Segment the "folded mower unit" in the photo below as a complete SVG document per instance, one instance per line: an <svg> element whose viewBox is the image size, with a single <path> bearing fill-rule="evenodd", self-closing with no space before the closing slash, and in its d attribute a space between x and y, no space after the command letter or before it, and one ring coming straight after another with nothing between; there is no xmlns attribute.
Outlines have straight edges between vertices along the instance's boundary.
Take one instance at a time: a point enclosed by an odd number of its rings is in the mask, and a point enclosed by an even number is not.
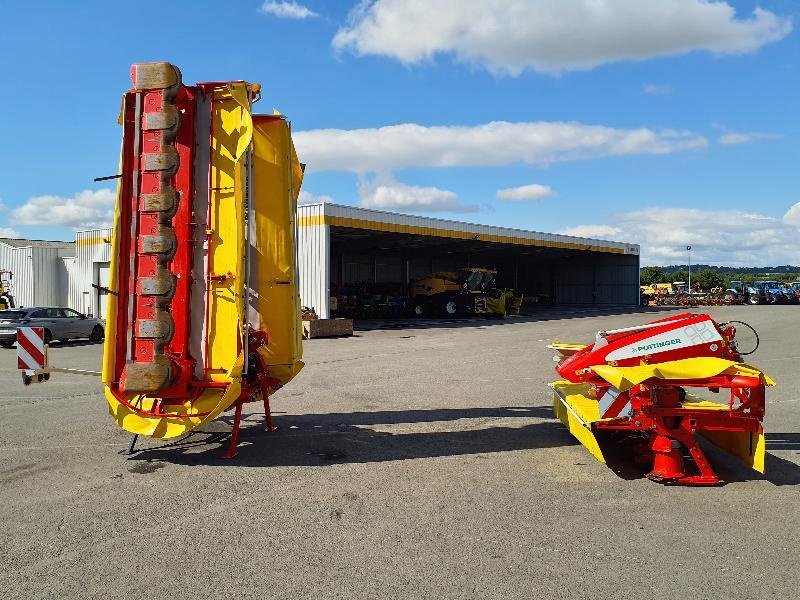
<svg viewBox="0 0 800 600"><path fill-rule="evenodd" d="M635 327L598 332L594 343L586 346L557 343L550 345L561 355L556 370L564 380L553 382L555 414L578 440L602 463L607 460L595 434L607 431L625 432L639 441L633 445L637 460L652 462L652 468L646 475L650 480L679 485L716 485L720 482L699 444L698 435L730 453L758 472L764 473L765 443L762 423L765 407L765 387L776 384L760 370L743 363L733 323L717 323L709 315L684 313ZM694 392L704 389L719 397L718 402L700 398Z"/></svg>

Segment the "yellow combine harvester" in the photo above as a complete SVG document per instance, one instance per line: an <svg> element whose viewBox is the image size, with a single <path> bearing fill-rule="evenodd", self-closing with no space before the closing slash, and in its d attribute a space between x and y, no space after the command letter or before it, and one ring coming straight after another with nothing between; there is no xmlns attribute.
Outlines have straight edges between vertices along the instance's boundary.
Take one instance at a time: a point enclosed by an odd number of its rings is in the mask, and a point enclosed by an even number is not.
<svg viewBox="0 0 800 600"><path fill-rule="evenodd" d="M419 317L437 313L446 316L481 315L493 314L503 316L510 314L519 314L523 298L511 290L498 289L495 283L497 270L477 267L461 268L456 272L436 272L413 282L410 289L411 304L414 314Z"/></svg>

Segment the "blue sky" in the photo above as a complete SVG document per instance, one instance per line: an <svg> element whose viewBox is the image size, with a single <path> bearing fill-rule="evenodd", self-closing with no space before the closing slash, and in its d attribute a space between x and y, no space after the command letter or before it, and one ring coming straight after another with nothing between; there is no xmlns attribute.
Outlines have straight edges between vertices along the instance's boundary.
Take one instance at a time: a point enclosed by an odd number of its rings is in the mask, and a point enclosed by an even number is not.
<svg viewBox="0 0 800 600"><path fill-rule="evenodd" d="M800 170L798 162L800 86L800 4L795 1L613 0L600 4L586 0L439 0L322 1L144 2L133 3L81 2L5 2L0 7L4 33L0 40L0 67L5 93L0 96L0 235L72 240L75 230L107 224L113 196L108 185L92 183L93 177L115 173L121 133L116 121L120 96L129 86L130 63L168 59L181 68L185 82L246 78L265 86L257 111L280 110L292 119L300 159L309 164L303 200L332 199L336 202L492 224L642 243L644 263L667 264L681 260L686 243L692 243L696 261L723 264L800 264Z"/></svg>

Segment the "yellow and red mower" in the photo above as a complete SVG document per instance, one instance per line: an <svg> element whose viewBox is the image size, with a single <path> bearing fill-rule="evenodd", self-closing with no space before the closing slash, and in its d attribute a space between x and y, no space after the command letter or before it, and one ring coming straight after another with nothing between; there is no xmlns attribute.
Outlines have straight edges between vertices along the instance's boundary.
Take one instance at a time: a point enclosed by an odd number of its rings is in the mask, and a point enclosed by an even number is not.
<svg viewBox="0 0 800 600"><path fill-rule="evenodd" d="M131 74L134 87L124 95L120 120L123 130L121 168L115 217L103 374L110 412L122 428L134 434L162 438L178 437L212 420L231 407L237 409L228 457L235 455L243 402L264 401L267 429L271 429L269 394L290 381L303 367L295 250L296 203L303 171L295 153L288 120L279 114L255 115L251 105L260 98L261 86L242 81L209 82L186 86L176 66L163 62L132 65Z"/></svg>
<svg viewBox="0 0 800 600"><path fill-rule="evenodd" d="M599 332L591 345L553 343L550 347L558 351L561 359L555 370L565 379L552 383L555 414L576 438L602 463L607 460L597 436L604 432L623 432L641 439L634 446L638 461L650 461L653 467L646 475L649 479L668 484L701 486L721 483L700 446L699 435L730 453L758 472L764 473L765 441L762 423L765 410L765 387L776 384L758 369L743 363L734 323L717 323L709 315L684 313L638 326ZM722 401L712 402L694 395L700 389L723 396Z"/></svg>

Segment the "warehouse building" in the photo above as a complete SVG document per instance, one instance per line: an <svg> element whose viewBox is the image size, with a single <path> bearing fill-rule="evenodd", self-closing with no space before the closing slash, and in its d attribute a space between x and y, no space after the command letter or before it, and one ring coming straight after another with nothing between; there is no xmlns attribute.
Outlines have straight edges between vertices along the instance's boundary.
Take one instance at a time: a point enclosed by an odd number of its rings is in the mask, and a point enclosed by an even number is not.
<svg viewBox="0 0 800 600"><path fill-rule="evenodd" d="M0 270L8 272L7 279L11 294L17 306L28 306L45 305L64 306L69 305L68 292L71 277L75 264L75 243L66 242L5 238L0 238Z"/></svg>
<svg viewBox="0 0 800 600"><path fill-rule="evenodd" d="M443 220L327 203L298 206L297 225L299 284L302 304L315 309L321 318L335 317L330 298L353 290L406 295L410 281L438 271L452 271L464 267L496 268L498 285L519 290L531 302L539 301L559 305L639 305L639 245ZM26 284L42 290L35 303L63 304L80 311L104 318L109 272L112 229L97 229L77 232L75 244L45 242L39 247L23 240L0 240L0 269L6 262L7 246L38 257L28 260L28 272L20 265L21 257L14 257L15 278L26 277L35 284ZM46 293L45 280L52 289Z"/></svg>
<svg viewBox="0 0 800 600"><path fill-rule="evenodd" d="M639 305L639 245L474 224L325 203L301 205L298 209L298 251L301 299L304 305L314 308L322 319L332 316L330 298L353 289L366 289L379 293L407 293L409 282L433 272L455 270L462 267L483 267L496 269L498 285L519 290L529 299L560 305Z"/></svg>

